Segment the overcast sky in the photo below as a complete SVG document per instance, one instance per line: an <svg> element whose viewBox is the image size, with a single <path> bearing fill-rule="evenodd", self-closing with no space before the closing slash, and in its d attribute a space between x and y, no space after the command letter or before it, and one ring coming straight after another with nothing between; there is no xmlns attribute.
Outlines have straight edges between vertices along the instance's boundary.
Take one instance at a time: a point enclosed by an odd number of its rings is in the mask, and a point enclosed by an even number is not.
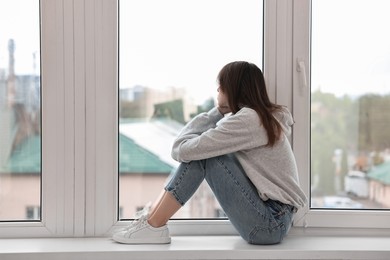
<svg viewBox="0 0 390 260"><path fill-rule="evenodd" d="M234 60L247 60L262 66L262 0L140 0L120 0L120 87L129 87L141 85L157 88L174 86L187 88L190 94L199 102L215 93L217 74L223 65ZM312 69L312 89L320 88L324 91L341 95L345 94L358 95L368 92L390 93L390 33L388 33L390 0L313 0ZM16 72L20 74L28 74L33 72L32 54L39 51L39 43L38 0L0 0L0 69L8 66L8 39L13 38L16 44Z"/></svg>
<svg viewBox="0 0 390 260"><path fill-rule="evenodd" d="M357 0L318 0L312 2L312 73L312 90L320 87L322 91L334 93L340 96L347 93L354 96L363 94L367 92L382 93L390 93L390 35L389 31L390 19L390 0L373 0L369 1Z"/></svg>
<svg viewBox="0 0 390 260"><path fill-rule="evenodd" d="M40 47L39 38L40 37L39 30L39 0L0 0L0 69L8 68L8 39L14 39L15 43L15 72L21 74L33 74L33 53L39 54L39 45ZM37 56L37 69L39 72L39 56Z"/></svg>
<svg viewBox="0 0 390 260"><path fill-rule="evenodd" d="M191 96L200 101L216 93L216 78L219 71L226 63L236 60L248 60L262 67L262 1L256 0L193 0L189 1L177 0L145 0L131 1L121 0L120 5L120 85L123 89L138 84L150 87L161 88L168 86L183 87L187 88Z"/></svg>

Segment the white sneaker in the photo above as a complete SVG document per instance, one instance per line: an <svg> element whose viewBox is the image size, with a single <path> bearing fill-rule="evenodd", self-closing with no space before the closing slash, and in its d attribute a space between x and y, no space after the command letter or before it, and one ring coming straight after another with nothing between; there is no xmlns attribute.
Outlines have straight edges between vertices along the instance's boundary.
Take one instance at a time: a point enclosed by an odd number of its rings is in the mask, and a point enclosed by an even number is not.
<svg viewBox="0 0 390 260"><path fill-rule="evenodd" d="M130 222L130 224L129 225L125 227L117 228L116 229L112 231L111 236L116 233L120 232L121 231L126 231L130 229L137 224L138 219L142 217L143 216L147 216L149 213L151 206L151 202L148 202L144 207L142 210L136 212L134 216L133 217L134 220Z"/></svg>
<svg viewBox="0 0 390 260"><path fill-rule="evenodd" d="M142 215L138 220L134 220L132 224L124 230L118 232L113 235L113 240L120 243L129 244L166 244L171 242L171 239L167 225L162 226L157 228L153 227L148 223L147 218L148 220L148 215Z"/></svg>
<svg viewBox="0 0 390 260"><path fill-rule="evenodd" d="M135 219L126 227L121 229L114 233L112 239L117 242L121 243L132 244L153 244L170 243L171 241L167 225L157 228L151 226L147 221L151 205L150 201L142 210L137 212L134 217Z"/></svg>

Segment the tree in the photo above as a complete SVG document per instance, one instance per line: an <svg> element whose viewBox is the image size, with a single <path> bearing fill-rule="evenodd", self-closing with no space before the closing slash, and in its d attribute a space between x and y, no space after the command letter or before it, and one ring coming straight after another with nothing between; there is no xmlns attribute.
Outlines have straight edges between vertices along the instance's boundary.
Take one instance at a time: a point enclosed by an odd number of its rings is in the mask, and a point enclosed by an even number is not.
<svg viewBox="0 0 390 260"><path fill-rule="evenodd" d="M313 179L319 179L317 191L325 195L330 195L335 194L336 190L335 188L336 178L342 178L342 176L336 176L336 168L334 157L336 150L341 150L347 157L348 147L352 146L354 136L356 135L353 128L354 122L353 109L354 105L352 100L347 96L339 98L333 94L327 93L323 93L318 90L312 94L311 123L311 171ZM341 172L337 174L344 174L344 167L341 167Z"/></svg>
<svg viewBox="0 0 390 260"><path fill-rule="evenodd" d="M359 98L358 102L359 114L359 150L368 152L375 151L380 151L390 147L390 113L387 111L390 111L390 95L383 96L379 95L368 94L363 96Z"/></svg>

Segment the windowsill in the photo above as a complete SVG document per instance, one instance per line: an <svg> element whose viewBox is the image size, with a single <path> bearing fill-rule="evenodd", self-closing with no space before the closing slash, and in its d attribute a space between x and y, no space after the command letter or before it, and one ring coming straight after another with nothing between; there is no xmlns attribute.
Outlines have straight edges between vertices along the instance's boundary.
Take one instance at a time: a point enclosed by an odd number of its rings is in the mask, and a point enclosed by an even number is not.
<svg viewBox="0 0 390 260"><path fill-rule="evenodd" d="M249 245L238 236L173 236L171 245L124 245L118 244L107 238L37 238L15 239L0 239L0 259L4 260L13 259L48 259L52 260L61 259L152 259L390 259L390 237L387 232L377 235L335 235L325 234L321 235L308 232L295 228L281 244L268 246Z"/></svg>

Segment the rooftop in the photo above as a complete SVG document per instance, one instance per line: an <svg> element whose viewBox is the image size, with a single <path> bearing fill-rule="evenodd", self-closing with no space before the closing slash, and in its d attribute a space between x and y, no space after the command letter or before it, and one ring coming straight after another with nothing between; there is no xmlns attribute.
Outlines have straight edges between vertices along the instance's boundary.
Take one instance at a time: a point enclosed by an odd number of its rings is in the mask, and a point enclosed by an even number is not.
<svg viewBox="0 0 390 260"><path fill-rule="evenodd" d="M390 161L387 161L387 162L380 164L374 167L368 172L367 177L378 181L384 184L389 185L390 185Z"/></svg>
<svg viewBox="0 0 390 260"><path fill-rule="evenodd" d="M119 132L119 154L120 162L119 169L121 173L129 174L131 173L154 174L168 174L179 164L170 157L170 150L173 142L183 125L171 120L144 120L128 120L120 123ZM5 167L0 170L1 173L23 174L39 174L41 171L41 137L37 134L24 140L13 152Z"/></svg>

